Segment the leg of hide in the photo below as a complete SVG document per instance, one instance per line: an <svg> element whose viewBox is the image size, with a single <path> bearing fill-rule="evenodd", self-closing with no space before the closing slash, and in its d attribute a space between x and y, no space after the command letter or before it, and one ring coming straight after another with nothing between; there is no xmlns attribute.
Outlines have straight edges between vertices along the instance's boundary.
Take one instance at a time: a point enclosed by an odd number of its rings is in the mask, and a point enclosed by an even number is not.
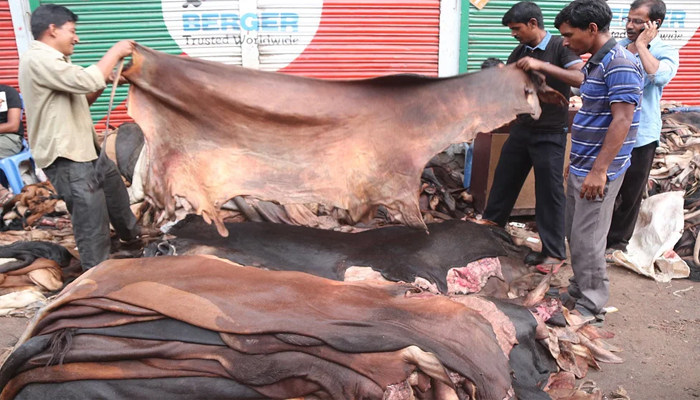
<svg viewBox="0 0 700 400"><path fill-rule="evenodd" d="M507 316L515 326L518 343L512 349L509 356L509 364L513 372L513 388L518 399L541 400L551 399L543 390L548 382L550 374L555 371L556 364L553 358L535 339L536 335L537 322L532 314L525 308L498 300L490 299Z"/></svg>

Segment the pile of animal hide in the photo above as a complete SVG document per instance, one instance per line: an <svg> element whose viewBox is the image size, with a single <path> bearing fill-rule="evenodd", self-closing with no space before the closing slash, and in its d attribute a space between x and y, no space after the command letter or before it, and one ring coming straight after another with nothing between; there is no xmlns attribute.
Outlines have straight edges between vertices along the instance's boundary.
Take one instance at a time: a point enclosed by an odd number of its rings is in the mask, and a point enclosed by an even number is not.
<svg viewBox="0 0 700 400"><path fill-rule="evenodd" d="M470 218L474 216L474 210L472 204L473 199L463 186L464 179L465 149L463 144L456 144L451 146L431 159L424 170L421 179L421 193L419 203L424 222L429 223L455 219Z"/></svg>
<svg viewBox="0 0 700 400"><path fill-rule="evenodd" d="M8 360L0 373L2 399L52 393L62 398L87 397L100 385L113 388L102 393L122 398L137 386L150 387L191 398L293 398L302 397L359 399L402 399L415 389L433 398L456 397L501 400L513 393L508 360L487 320L475 311L447 298L417 292L410 285L392 284L340 283L296 272L265 271L210 257L183 256L128 260L111 260L89 271L73 283L48 307L42 310L20 341L21 346Z"/></svg>
<svg viewBox="0 0 700 400"><path fill-rule="evenodd" d="M327 232L303 227L261 223L227 223L229 237L223 238L199 217L191 215L169 230L167 239L149 246L144 254L148 257L201 254L214 255L244 265L250 265L273 271L298 271L337 281L354 282L409 283L425 293L446 295L451 299L481 310L480 305L495 301L502 310L506 303L519 310L528 309L524 316L506 315L518 332L518 343L510 353L511 367L519 378L514 385L516 394L529 399L548 398L542 393L551 375L552 383L548 388L561 399L574 398L574 378L584 378L589 367L600 368L600 363L623 361L609 350L618 350L601 340L613 335L584 324L585 320L563 308L559 300L543 297L550 279L541 280L541 275L531 273L521 260L528 249L515 246L502 228L455 220L430 225L430 234L405 227L389 227L358 233ZM503 321L491 321L494 331L509 330ZM596 399L600 393L578 393L581 399Z"/></svg>
<svg viewBox="0 0 700 400"><path fill-rule="evenodd" d="M649 195L674 191L684 191L684 223L682 236L675 246L675 251L690 267L690 280L700 280L700 261L697 256L700 249L700 241L698 237L700 222L700 112L680 112L678 113L669 113L662 115L663 124L659 149L657 148L653 166L650 174Z"/></svg>
<svg viewBox="0 0 700 400"><path fill-rule="evenodd" d="M60 230L67 227L70 228L71 224L67 211L66 205L63 200L59 200L55 190L49 181L25 186L20 193L3 206L2 219L0 223L0 230L4 231L13 230L21 230L37 227Z"/></svg>
<svg viewBox="0 0 700 400"><path fill-rule="evenodd" d="M20 241L4 246L0 246L0 316L29 316L38 308L45 305L46 299L45 294L60 290L63 286L64 273L62 268L68 268L73 260L72 256L63 246L49 242L35 241Z"/></svg>
<svg viewBox="0 0 700 400"><path fill-rule="evenodd" d="M355 399L465 399L502 400L514 397L532 399L601 399L599 391L584 392L573 388L573 376L584 377L589 364L597 367L599 362L619 362L600 339L610 335L585 324L581 318L561 310L558 300L542 300L548 281L541 282L531 296L514 300L428 293L410 284L372 281L340 282L294 271L268 271L209 256L197 255L107 261L74 281L48 306L39 312L0 371L0 398L102 398L167 397L178 399L207 398L256 399L262 398ZM543 322L559 318L566 325L558 328L546 327Z"/></svg>

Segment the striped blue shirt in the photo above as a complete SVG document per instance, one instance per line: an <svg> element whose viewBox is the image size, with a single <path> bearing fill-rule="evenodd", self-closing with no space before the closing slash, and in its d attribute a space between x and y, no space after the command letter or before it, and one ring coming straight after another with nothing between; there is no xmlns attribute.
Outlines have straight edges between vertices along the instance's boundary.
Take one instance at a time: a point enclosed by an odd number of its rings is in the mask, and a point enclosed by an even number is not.
<svg viewBox="0 0 700 400"><path fill-rule="evenodd" d="M641 113L641 98L643 86L643 71L638 59L630 52L616 43L614 39L610 39L596 54L591 57L583 69L584 79L581 89L582 107L574 118L572 129L572 143L570 157L570 173L584 177L590 172L594 162L602 147L609 126L612 121L611 104L617 102L631 103L636 105L631 127L621 149L608 168L607 175L609 180L613 180L620 176L630 165L631 152L635 144Z"/></svg>

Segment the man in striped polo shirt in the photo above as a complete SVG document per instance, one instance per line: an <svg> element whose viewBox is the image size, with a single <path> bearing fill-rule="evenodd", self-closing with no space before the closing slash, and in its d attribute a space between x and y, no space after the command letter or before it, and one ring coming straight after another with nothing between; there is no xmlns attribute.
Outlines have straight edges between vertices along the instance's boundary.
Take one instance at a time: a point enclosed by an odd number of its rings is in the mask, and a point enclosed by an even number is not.
<svg viewBox="0 0 700 400"><path fill-rule="evenodd" d="M615 200L630 162L630 155L635 143L640 117L640 106L643 83L642 69L636 57L618 44L611 36L609 28L613 13L603 0L575 0L562 10L555 19L555 24L564 38L564 45L577 54L593 54L583 69L584 79L581 89L582 107L575 117L572 128L572 142L567 191L566 230L569 243L574 274L570 281L568 297L564 299L567 306L575 309L585 316L596 316L597 322L602 323L602 310L609 297L609 285L605 259L606 239L610 224Z"/></svg>

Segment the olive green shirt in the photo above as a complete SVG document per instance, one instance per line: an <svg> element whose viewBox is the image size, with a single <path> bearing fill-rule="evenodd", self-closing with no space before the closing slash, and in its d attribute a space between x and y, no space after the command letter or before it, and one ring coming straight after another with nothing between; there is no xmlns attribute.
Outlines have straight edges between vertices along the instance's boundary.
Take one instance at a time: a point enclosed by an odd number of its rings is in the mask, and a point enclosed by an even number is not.
<svg viewBox="0 0 700 400"><path fill-rule="evenodd" d="M34 41L29 49L22 55L19 65L19 86L23 97L27 124L27 135L32 155L37 166L43 168L49 166L60 156L76 162L87 162L97 159L97 140L87 100L85 95L105 88L106 84L103 74L95 64L85 68L72 64L69 58L50 46L39 41Z"/></svg>

